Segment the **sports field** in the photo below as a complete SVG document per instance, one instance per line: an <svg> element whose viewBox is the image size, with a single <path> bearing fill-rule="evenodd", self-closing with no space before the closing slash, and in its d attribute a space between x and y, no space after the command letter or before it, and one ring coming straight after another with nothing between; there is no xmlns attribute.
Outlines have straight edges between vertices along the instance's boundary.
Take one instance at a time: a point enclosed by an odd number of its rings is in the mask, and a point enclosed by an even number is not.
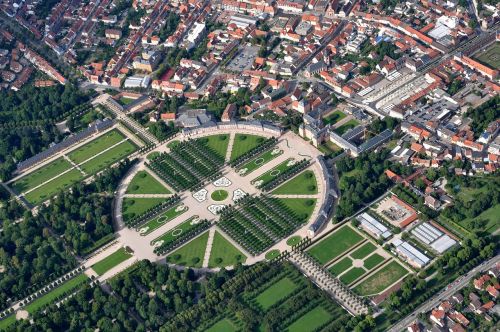
<svg viewBox="0 0 500 332"><path fill-rule="evenodd" d="M12 183L12 187L17 193L21 193L37 186L59 175L72 167L71 163L62 157L57 159L33 172L27 175Z"/></svg>
<svg viewBox="0 0 500 332"><path fill-rule="evenodd" d="M194 227L194 223L192 224L194 218L197 218L197 216L193 216L188 219L173 229L170 230L163 234L157 238L151 241L151 245L156 245L154 244L162 240L162 244L167 244L174 241L179 235L193 227Z"/></svg>
<svg viewBox="0 0 500 332"><path fill-rule="evenodd" d="M500 68L500 42L495 42L483 51L477 53L473 55L475 59L491 68L499 70Z"/></svg>
<svg viewBox="0 0 500 332"><path fill-rule="evenodd" d="M346 225L337 230L327 237L323 239L317 244L307 251L310 255L318 260L320 264L324 264L338 256L364 239L360 234L353 230L350 226Z"/></svg>
<svg viewBox="0 0 500 332"><path fill-rule="evenodd" d="M321 306L317 306L302 316L296 321L287 328L287 332L296 332L313 331L328 322L332 319L332 315L325 309Z"/></svg>
<svg viewBox="0 0 500 332"><path fill-rule="evenodd" d="M232 266L240 262L242 263L246 261L246 256L218 232L216 231L214 235L213 243L211 249L208 265L208 267L212 268L217 267Z"/></svg>
<svg viewBox="0 0 500 332"><path fill-rule="evenodd" d="M143 170L138 172L133 178L127 188L126 194L170 194L171 192L151 175L146 171Z"/></svg>
<svg viewBox="0 0 500 332"><path fill-rule="evenodd" d="M230 161L234 160L252 149L256 147L263 142L264 142L265 138L260 136L255 135L243 134L236 134L234 138L233 146L232 148Z"/></svg>
<svg viewBox="0 0 500 332"><path fill-rule="evenodd" d="M118 130L114 129L71 152L68 156L71 160L77 164L79 164L92 157L93 157L104 150L124 140L125 136L120 132Z"/></svg>
<svg viewBox="0 0 500 332"><path fill-rule="evenodd" d="M138 227L142 236L149 234L166 223L176 218L184 213L188 210L188 206L182 206L178 204L167 210L158 216L142 225Z"/></svg>
<svg viewBox="0 0 500 332"><path fill-rule="evenodd" d="M134 217L141 215L149 209L161 203L167 199L163 198L127 198L127 197L123 199L122 211L123 219L125 220L129 220Z"/></svg>
<svg viewBox="0 0 500 332"><path fill-rule="evenodd" d="M256 303L265 311L278 302L282 299L286 298L290 294L294 292L294 290L298 288L298 285L294 281L287 277L285 277L276 282L259 294L255 299Z"/></svg>
<svg viewBox="0 0 500 332"><path fill-rule="evenodd" d="M48 199L60 191L65 189L76 183L84 178L81 172L76 169L73 169L68 172L43 185L28 193L24 196L27 201L31 203L36 205Z"/></svg>
<svg viewBox="0 0 500 332"><path fill-rule="evenodd" d="M370 276L365 280L353 289L361 295L372 295L379 294L398 280L409 273L401 264L394 260Z"/></svg>
<svg viewBox="0 0 500 332"><path fill-rule="evenodd" d="M206 232L184 245L172 253L167 257L168 261L179 265L188 266L198 268L202 266L204 257L209 234L210 233Z"/></svg>
<svg viewBox="0 0 500 332"><path fill-rule="evenodd" d="M132 153L137 150L137 146L132 142L127 140L122 142L119 144L100 154L94 158L85 162L81 166L82 170L88 174L94 174L126 157Z"/></svg>
<svg viewBox="0 0 500 332"><path fill-rule="evenodd" d="M38 298L26 306L25 310L32 314L41 308L57 300L61 296L75 290L84 283L88 280L88 277L82 273L66 282L42 296Z"/></svg>
<svg viewBox="0 0 500 332"><path fill-rule="evenodd" d="M244 175L246 175L250 173L264 165L270 161L281 155L284 152L281 150L279 150L279 153L273 152L273 150L268 150L249 161L239 168L238 171L245 170Z"/></svg>
<svg viewBox="0 0 500 332"><path fill-rule="evenodd" d="M264 185L272 180L278 176L286 170L292 167L292 165L289 166L288 163L292 161L294 159L290 158L282 162L270 170L253 180L252 179L252 183L260 182L260 186Z"/></svg>
<svg viewBox="0 0 500 332"><path fill-rule="evenodd" d="M92 268L98 275L102 275L114 267L125 261L133 256L127 252L125 248L120 248L112 254L100 261L93 265L92 264Z"/></svg>
<svg viewBox="0 0 500 332"><path fill-rule="evenodd" d="M316 178L314 172L310 170L305 170L305 171L297 175L280 186L273 191L272 194L286 194L288 195L295 194L299 195L304 194L310 195L311 194L316 194L318 191Z"/></svg>

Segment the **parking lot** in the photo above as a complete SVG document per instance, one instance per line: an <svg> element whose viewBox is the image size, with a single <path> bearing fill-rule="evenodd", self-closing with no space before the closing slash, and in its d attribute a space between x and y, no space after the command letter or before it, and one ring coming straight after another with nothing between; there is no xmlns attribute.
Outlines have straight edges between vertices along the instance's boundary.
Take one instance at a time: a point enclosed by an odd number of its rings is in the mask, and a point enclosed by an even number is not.
<svg viewBox="0 0 500 332"><path fill-rule="evenodd" d="M242 71L251 69L253 63L258 54L259 48L258 46L244 46L244 48L236 55L232 61L228 64L227 69L231 71L241 72Z"/></svg>

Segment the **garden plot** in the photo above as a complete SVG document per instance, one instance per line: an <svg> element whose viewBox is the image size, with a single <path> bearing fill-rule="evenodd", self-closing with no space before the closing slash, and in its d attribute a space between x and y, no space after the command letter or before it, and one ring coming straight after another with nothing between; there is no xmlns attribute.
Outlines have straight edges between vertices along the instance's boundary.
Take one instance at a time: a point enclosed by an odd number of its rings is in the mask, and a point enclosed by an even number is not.
<svg viewBox="0 0 500 332"><path fill-rule="evenodd" d="M122 214L124 221L128 221L137 216L140 216L150 209L162 203L167 199L163 198L137 198L124 198L122 205Z"/></svg>
<svg viewBox="0 0 500 332"><path fill-rule="evenodd" d="M203 142L209 148L219 155L220 157L225 158L226 155L229 142L229 135L227 134L222 134L220 135L213 135L200 138L201 142Z"/></svg>
<svg viewBox="0 0 500 332"><path fill-rule="evenodd" d="M247 257L218 232L216 231L214 235L213 243L211 249L209 258L208 267L213 268L218 267L233 266L239 263L244 263Z"/></svg>
<svg viewBox="0 0 500 332"><path fill-rule="evenodd" d="M110 148L115 145L125 140L126 138L121 132L116 129L110 131L85 144L69 153L68 156L74 163L79 164L95 156L105 150Z"/></svg>
<svg viewBox="0 0 500 332"><path fill-rule="evenodd" d="M182 204L177 204L153 219L140 226L139 231L140 235L144 236L152 232L166 223L176 218L187 211L188 207Z"/></svg>
<svg viewBox="0 0 500 332"><path fill-rule="evenodd" d="M71 186L80 181L85 177L75 167L69 171L61 175L29 192L23 195L26 200L31 203L36 205L48 199L56 194L61 191L66 189Z"/></svg>
<svg viewBox="0 0 500 332"><path fill-rule="evenodd" d="M237 170L238 174L245 176L258 169L267 163L274 159L283 154L283 150L277 148L273 149L265 152L257 156L246 163Z"/></svg>
<svg viewBox="0 0 500 332"><path fill-rule="evenodd" d="M355 246L362 241L366 239L359 233L346 224L320 241L307 251L309 255L316 259L322 265L334 259Z"/></svg>
<svg viewBox="0 0 500 332"><path fill-rule="evenodd" d="M202 266L208 240L209 233L207 231L201 235L190 241L172 253L167 257L167 261L173 263L184 266L189 266L197 268L203 267Z"/></svg>
<svg viewBox="0 0 500 332"><path fill-rule="evenodd" d="M381 293L410 272L407 269L395 260L392 261L376 271L367 278L357 285L354 289L354 291L361 295L365 296L376 295Z"/></svg>
<svg viewBox="0 0 500 332"><path fill-rule="evenodd" d="M252 185L253 184L257 187L261 187L273 180L273 179L277 177L285 171L289 169L293 166L294 166L296 162L293 158L289 158L270 170L260 176L252 181Z"/></svg>
<svg viewBox="0 0 500 332"><path fill-rule="evenodd" d="M234 138L231 154L230 160L232 161L243 155L261 144L265 141L265 138L261 136L246 134L236 134Z"/></svg>
<svg viewBox="0 0 500 332"><path fill-rule="evenodd" d="M61 157L46 165L41 167L35 171L17 180L10 185L17 193L22 193L35 187L51 179L72 168L71 163L62 157Z"/></svg>
<svg viewBox="0 0 500 332"><path fill-rule="evenodd" d="M151 245L155 247L165 246L175 241L177 237L184 233L193 228L202 220L197 216L193 216L188 219L176 227L168 231L162 235L155 239L151 241Z"/></svg>
<svg viewBox="0 0 500 332"><path fill-rule="evenodd" d="M316 178L314 172L310 170L306 170L287 181L272 192L272 194L279 195L291 195L295 194L298 195L317 194L318 190Z"/></svg>
<svg viewBox="0 0 500 332"><path fill-rule="evenodd" d="M124 140L116 145L88 160L82 163L80 167L83 171L89 175L94 174L125 158L137 150L137 146L130 141Z"/></svg>

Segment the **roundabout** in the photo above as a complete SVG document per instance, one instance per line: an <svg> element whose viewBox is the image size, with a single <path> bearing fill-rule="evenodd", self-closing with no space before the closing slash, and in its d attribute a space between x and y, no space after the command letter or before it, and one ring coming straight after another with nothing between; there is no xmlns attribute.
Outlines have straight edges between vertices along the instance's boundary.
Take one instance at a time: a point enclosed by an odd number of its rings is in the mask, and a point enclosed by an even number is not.
<svg viewBox="0 0 500 332"><path fill-rule="evenodd" d="M304 238L308 235L308 228L316 219L325 200L323 169L317 158L322 154L301 138L290 132L283 135L275 128L265 128L261 125L243 124L211 127L186 130L172 141L163 144L150 151L135 164L121 181L115 196L114 209L114 222L119 234L119 241L133 249L137 258L199 268L211 268L230 267L237 263L252 264L265 259L268 252L280 252L289 249L289 237ZM131 193L129 184L143 186L140 194ZM148 185L143 184L144 172L148 175ZM304 187L316 189L305 192ZM307 174L307 187L303 182L305 178Z"/></svg>

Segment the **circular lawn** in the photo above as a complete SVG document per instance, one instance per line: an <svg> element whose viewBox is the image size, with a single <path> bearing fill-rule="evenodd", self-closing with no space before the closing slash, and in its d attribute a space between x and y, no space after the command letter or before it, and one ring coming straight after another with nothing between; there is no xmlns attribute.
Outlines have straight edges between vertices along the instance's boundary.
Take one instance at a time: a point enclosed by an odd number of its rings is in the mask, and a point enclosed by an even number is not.
<svg viewBox="0 0 500 332"><path fill-rule="evenodd" d="M221 190L217 190L213 192L212 191L211 198L212 200L217 201L221 201L225 200L228 196L229 195L227 191L225 190L223 190L219 189Z"/></svg>

